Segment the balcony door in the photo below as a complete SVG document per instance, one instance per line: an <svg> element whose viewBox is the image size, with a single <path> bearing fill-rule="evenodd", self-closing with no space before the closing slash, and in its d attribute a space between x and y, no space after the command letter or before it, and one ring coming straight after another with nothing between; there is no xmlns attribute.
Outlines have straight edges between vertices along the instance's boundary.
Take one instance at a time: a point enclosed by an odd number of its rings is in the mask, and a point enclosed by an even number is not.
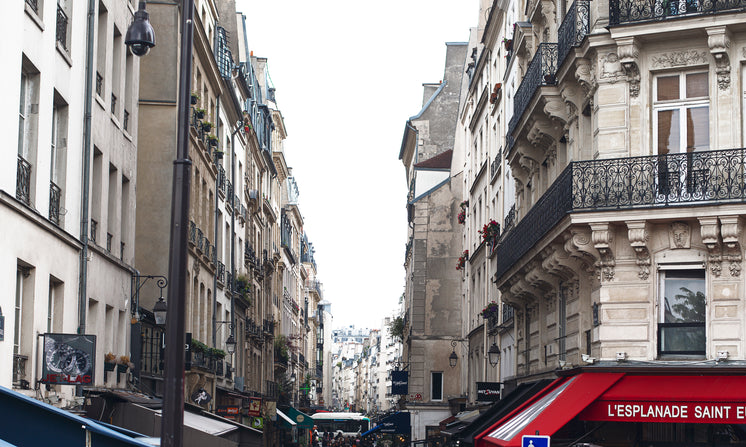
<svg viewBox="0 0 746 447"><path fill-rule="evenodd" d="M702 159L694 153L710 150L709 84L708 73L704 72L686 72L662 74L655 77L653 90L654 138L658 155L656 189L657 201L673 202L688 201L704 194L708 175Z"/></svg>

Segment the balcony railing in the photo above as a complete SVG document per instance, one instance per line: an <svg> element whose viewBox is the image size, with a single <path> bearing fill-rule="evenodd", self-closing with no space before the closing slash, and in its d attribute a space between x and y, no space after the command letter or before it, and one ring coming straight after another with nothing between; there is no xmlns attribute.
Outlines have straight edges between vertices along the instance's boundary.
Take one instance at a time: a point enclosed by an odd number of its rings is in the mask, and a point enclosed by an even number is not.
<svg viewBox="0 0 746 447"><path fill-rule="evenodd" d="M60 221L60 210L61 192L61 188L53 182L50 181L49 213L49 218L55 225L59 225Z"/></svg>
<svg viewBox="0 0 746 447"><path fill-rule="evenodd" d="M25 0L26 2L34 12L38 14L38 0Z"/></svg>
<svg viewBox="0 0 746 447"><path fill-rule="evenodd" d="M221 164L218 167L218 185L219 191L221 191L225 196L226 190L226 173L224 168Z"/></svg>
<svg viewBox="0 0 746 447"><path fill-rule="evenodd" d="M103 79L102 75L98 72L96 72L95 88L96 94L100 97L102 97L103 93Z"/></svg>
<svg viewBox="0 0 746 447"><path fill-rule="evenodd" d="M24 381L26 388L28 386L26 369L28 358L26 355L13 354L13 378L12 378L14 386L24 387Z"/></svg>
<svg viewBox="0 0 746 447"><path fill-rule="evenodd" d="M276 400L279 396L279 387L277 382L267 380L265 383L265 390L264 397L265 397L271 400Z"/></svg>
<svg viewBox="0 0 746 447"><path fill-rule="evenodd" d="M94 243L97 243L97 229L98 223L95 219L91 219L90 226L90 231L89 240Z"/></svg>
<svg viewBox="0 0 746 447"><path fill-rule="evenodd" d="M222 262L218 261L217 274L217 278L218 282L223 283L224 283L225 277L225 266Z"/></svg>
<svg viewBox="0 0 746 447"><path fill-rule="evenodd" d="M621 25L639 22L661 21L673 18L707 15L746 10L746 0L609 0L609 15L610 25Z"/></svg>
<svg viewBox="0 0 746 447"><path fill-rule="evenodd" d="M197 251L201 253L204 252L204 242L205 240L203 231L199 228L198 227L196 231L197 233L196 237L197 235L196 247Z"/></svg>
<svg viewBox="0 0 746 447"><path fill-rule="evenodd" d="M17 173L16 194L16 198L26 204L30 204L30 195L31 173L32 168L30 163L19 154L18 156Z"/></svg>
<svg viewBox="0 0 746 447"><path fill-rule="evenodd" d="M197 229L196 224L194 221L190 221L189 226L189 242L196 245L197 238L196 233L197 235Z"/></svg>
<svg viewBox="0 0 746 447"><path fill-rule="evenodd" d="M536 91L540 86L553 85L556 83L556 79L558 48L558 43L542 43L539 46L515 94L514 101L514 111L513 116L509 123L508 130L508 134L512 135L521 119L523 114L531 101Z"/></svg>
<svg viewBox="0 0 746 447"><path fill-rule="evenodd" d="M569 9L558 31L558 67L562 66L571 49L580 45L590 30L589 18L590 14L590 0L576 0Z"/></svg>
<svg viewBox="0 0 746 447"><path fill-rule="evenodd" d="M61 6L58 4L57 10L56 27L56 39L65 50L67 50L67 39L68 19L67 15Z"/></svg>
<svg viewBox="0 0 746 447"><path fill-rule="evenodd" d="M497 248L497 278L501 276L570 212L655 208L713 203L743 203L746 199L746 149L729 149L690 153L608 159L573 162L565 169L547 191L510 232L506 224L504 234Z"/></svg>

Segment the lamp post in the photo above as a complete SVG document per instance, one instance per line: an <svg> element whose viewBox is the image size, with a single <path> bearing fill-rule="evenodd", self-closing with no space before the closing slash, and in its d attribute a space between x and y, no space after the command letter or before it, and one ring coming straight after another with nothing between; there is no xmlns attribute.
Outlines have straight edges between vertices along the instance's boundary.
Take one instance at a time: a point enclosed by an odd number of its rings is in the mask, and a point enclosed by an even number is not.
<svg viewBox="0 0 746 447"><path fill-rule="evenodd" d="M183 443L185 337L185 305L184 300L187 295L186 278L187 262L188 212L190 191L191 163L188 157L190 92L192 69L193 21L194 0L182 0L181 17L181 40L179 65L178 111L176 157L174 162L171 207L169 262L168 277L171 285L168 289L166 329L166 344L164 390L160 447L181 447ZM136 55L143 56L155 43L155 36L145 11L145 2L140 0L138 10L127 32L125 42Z"/></svg>
<svg viewBox="0 0 746 447"><path fill-rule="evenodd" d="M488 360L490 364L493 368L498 364L500 357L500 350L498 346L493 342L488 351Z"/></svg>
<svg viewBox="0 0 746 447"><path fill-rule="evenodd" d="M456 366L458 360L458 356L455 352L456 341L452 339L451 343L452 347L452 352L449 356L449 365L452 369Z"/></svg>

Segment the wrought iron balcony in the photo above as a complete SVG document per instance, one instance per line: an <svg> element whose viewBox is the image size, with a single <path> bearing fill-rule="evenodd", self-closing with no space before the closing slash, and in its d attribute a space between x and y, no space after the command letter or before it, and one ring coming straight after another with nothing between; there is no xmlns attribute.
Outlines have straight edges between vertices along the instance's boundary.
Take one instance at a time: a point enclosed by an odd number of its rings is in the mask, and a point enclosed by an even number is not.
<svg viewBox="0 0 746 447"><path fill-rule="evenodd" d="M190 221L189 224L189 242L193 244L193 245L196 244L197 238L196 234L197 230L196 224L194 221Z"/></svg>
<svg viewBox="0 0 746 447"><path fill-rule="evenodd" d="M223 283L224 283L225 277L225 266L222 262L218 261L217 268L217 278L218 282Z"/></svg>
<svg viewBox="0 0 746 447"><path fill-rule="evenodd" d="M539 200L509 232L507 224L497 249L497 278L501 277L565 216L570 212L660 208L713 203L743 203L746 199L746 149L729 149L723 150L573 162L567 167Z"/></svg>
<svg viewBox="0 0 746 447"><path fill-rule="evenodd" d="M556 85L556 79L558 48L558 43L542 43L539 46L515 94L514 101L514 111L508 127L508 134L513 134L516 128L533 97L537 89L541 86L552 85ZM511 145L508 150L512 149L512 140Z"/></svg>
<svg viewBox="0 0 746 447"><path fill-rule="evenodd" d="M610 25L622 25L642 22L661 21L674 18L729 13L746 10L746 1L741 0L615 0L609 0L609 15Z"/></svg>
<svg viewBox="0 0 746 447"><path fill-rule="evenodd" d="M56 39L65 50L67 50L67 41L68 19L67 15L61 6L58 4L57 10L56 27Z"/></svg>
<svg viewBox="0 0 746 447"><path fill-rule="evenodd" d="M102 97L103 93L103 79L102 75L98 72L96 72L95 89L96 94L100 97Z"/></svg>
<svg viewBox="0 0 746 447"><path fill-rule="evenodd" d="M199 253L200 251L200 253L204 251L204 240L205 240L203 231L199 228L196 229L197 235L196 248Z"/></svg>
<svg viewBox="0 0 746 447"><path fill-rule="evenodd" d="M226 173L224 168L221 164L218 167L218 185L219 191L221 191L225 196L226 192Z"/></svg>
<svg viewBox="0 0 746 447"><path fill-rule="evenodd" d="M89 239L91 242L96 243L97 241L97 229L98 223L95 219L91 219L90 226L90 232Z"/></svg>
<svg viewBox="0 0 746 447"><path fill-rule="evenodd" d="M576 0L571 6L558 30L558 62L557 67L561 67L570 51L574 47L579 46L590 31L589 17L590 17L590 0Z"/></svg>
<svg viewBox="0 0 746 447"><path fill-rule="evenodd" d="M59 225L60 221L60 210L61 192L61 188L53 182L50 181L49 213L49 218L55 225Z"/></svg>
<svg viewBox="0 0 746 447"><path fill-rule="evenodd" d="M490 166L490 178L493 178L500 167L502 162L502 148L500 148L500 149L492 162Z"/></svg>
<svg viewBox="0 0 746 447"><path fill-rule="evenodd" d="M16 198L27 205L30 204L30 195L31 173L32 168L30 163L19 154L18 157L16 191Z"/></svg>

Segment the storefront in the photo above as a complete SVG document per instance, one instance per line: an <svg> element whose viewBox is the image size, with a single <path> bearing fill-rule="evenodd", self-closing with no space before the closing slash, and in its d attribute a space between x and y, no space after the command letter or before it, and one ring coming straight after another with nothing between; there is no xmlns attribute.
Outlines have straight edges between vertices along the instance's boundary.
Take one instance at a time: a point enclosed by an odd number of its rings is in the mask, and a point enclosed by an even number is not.
<svg viewBox="0 0 746 447"><path fill-rule="evenodd" d="M629 367L593 367L562 371L562 376L474 438L476 447L499 447L521 446L523 436L549 435L553 446L593 445L604 446L638 446L653 447L679 445L746 445L746 368L716 365L701 367L675 367L651 366Z"/></svg>

